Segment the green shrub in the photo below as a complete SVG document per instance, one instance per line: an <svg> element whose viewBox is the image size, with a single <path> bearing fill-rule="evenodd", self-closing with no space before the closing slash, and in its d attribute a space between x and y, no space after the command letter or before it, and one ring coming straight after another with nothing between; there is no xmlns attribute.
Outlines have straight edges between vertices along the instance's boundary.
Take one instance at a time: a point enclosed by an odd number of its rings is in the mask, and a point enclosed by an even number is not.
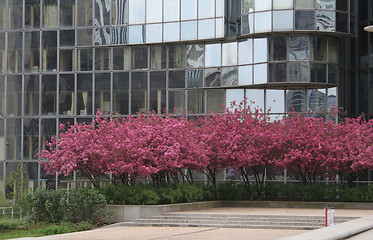
<svg viewBox="0 0 373 240"><path fill-rule="evenodd" d="M69 227L61 225L52 225L41 229L40 232L44 235L52 235L68 233L72 231Z"/></svg>
<svg viewBox="0 0 373 240"><path fill-rule="evenodd" d="M32 220L36 222L42 221L49 222L58 222L67 221L76 222L87 221L100 222L105 220L101 217L106 215L105 207L101 208L97 208L96 205L106 205L106 200L104 195L94 189L82 189L73 190L68 192L60 190L52 190L38 189L25 195L22 202L22 209L30 218Z"/></svg>
<svg viewBox="0 0 373 240"><path fill-rule="evenodd" d="M90 230L94 227L93 226L91 223L87 222L83 222L76 224L74 228L75 231L85 231Z"/></svg>
<svg viewBox="0 0 373 240"><path fill-rule="evenodd" d="M13 219L4 218L0 219L0 229L5 230L15 230L28 229L28 224L26 220L24 219Z"/></svg>
<svg viewBox="0 0 373 240"><path fill-rule="evenodd" d="M243 183L236 182L230 181L228 181L217 185L216 191L217 193L217 199L222 200L249 200L249 190L247 186Z"/></svg>

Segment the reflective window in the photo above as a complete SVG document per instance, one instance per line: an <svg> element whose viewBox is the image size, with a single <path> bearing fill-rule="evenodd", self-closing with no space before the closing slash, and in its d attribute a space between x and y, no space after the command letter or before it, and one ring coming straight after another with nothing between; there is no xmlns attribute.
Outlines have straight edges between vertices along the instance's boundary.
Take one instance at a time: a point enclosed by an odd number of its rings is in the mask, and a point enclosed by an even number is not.
<svg viewBox="0 0 373 240"><path fill-rule="evenodd" d="M208 67L221 66L221 44L207 44L205 47L206 51L205 52L205 66Z"/></svg>
<svg viewBox="0 0 373 240"><path fill-rule="evenodd" d="M205 39L214 38L215 36L215 23L214 19L209 19L207 20L199 20L198 23L198 39Z"/></svg>
<svg viewBox="0 0 373 240"><path fill-rule="evenodd" d="M121 25L128 24L129 20L128 11L128 6L129 0L112 0L112 6L113 4L112 11L112 24L115 25Z"/></svg>
<svg viewBox="0 0 373 240"><path fill-rule="evenodd" d="M205 87L220 87L221 85L221 69L219 68L211 68L209 69L205 69Z"/></svg>
<svg viewBox="0 0 373 240"><path fill-rule="evenodd" d="M22 36L22 32L8 32L8 40L7 45L8 49L7 53L8 73L18 73L22 72L22 41L23 37Z"/></svg>
<svg viewBox="0 0 373 240"><path fill-rule="evenodd" d="M164 0L164 4L163 8L164 16L163 21L167 22L172 21L179 21L180 19L180 8L179 3L180 5L180 0Z"/></svg>
<svg viewBox="0 0 373 240"><path fill-rule="evenodd" d="M254 14L250 14L246 15L243 15L241 19L241 34L243 35L250 34L254 33Z"/></svg>
<svg viewBox="0 0 373 240"><path fill-rule="evenodd" d="M233 86L237 86L238 84L238 74L237 67L224 67L222 68L221 81L221 86L228 87Z"/></svg>
<svg viewBox="0 0 373 240"><path fill-rule="evenodd" d="M39 28L40 26L40 0L25 0L25 28ZM0 21L1 23L1 19Z"/></svg>
<svg viewBox="0 0 373 240"><path fill-rule="evenodd" d="M110 25L110 19L111 5L106 2L108 1L104 0L94 0L95 2L95 10L94 8L95 14L94 25L97 26L101 26Z"/></svg>
<svg viewBox="0 0 373 240"><path fill-rule="evenodd" d="M44 115L56 115L57 105L57 76L55 75L42 75L41 84L41 114Z"/></svg>
<svg viewBox="0 0 373 240"><path fill-rule="evenodd" d="M337 84L338 74L338 66L334 64L328 64L328 83L335 84Z"/></svg>
<svg viewBox="0 0 373 240"><path fill-rule="evenodd" d="M8 29L22 29L23 25L23 1L21 0L8 0L8 25Z"/></svg>
<svg viewBox="0 0 373 240"><path fill-rule="evenodd" d="M131 63L130 47L114 47L113 50L113 70L126 70L130 69Z"/></svg>
<svg viewBox="0 0 373 240"><path fill-rule="evenodd" d="M335 31L335 12L333 11L316 11L316 29L320 31Z"/></svg>
<svg viewBox="0 0 373 240"><path fill-rule="evenodd" d="M161 0L146 0L146 21L147 23L154 22L162 22L162 17L163 1ZM131 12L130 13L131 15Z"/></svg>
<svg viewBox="0 0 373 240"><path fill-rule="evenodd" d="M307 112L306 103L306 92L305 90L297 89L295 90L287 90L286 93L286 104L287 112Z"/></svg>
<svg viewBox="0 0 373 240"><path fill-rule="evenodd" d="M293 0L273 0L273 9L292 9L293 7Z"/></svg>
<svg viewBox="0 0 373 240"><path fill-rule="evenodd" d="M269 75L270 73L269 79L268 77L269 82L286 82L287 80L286 76L287 72L287 64L285 63L270 63L269 66Z"/></svg>
<svg viewBox="0 0 373 240"><path fill-rule="evenodd" d="M256 64L258 65L254 65L254 84L263 84L267 83L268 74L267 67L268 69L268 64Z"/></svg>
<svg viewBox="0 0 373 240"><path fill-rule="evenodd" d="M316 8L325 9L335 9L335 0L316 0ZM337 0L339 1L341 0Z"/></svg>
<svg viewBox="0 0 373 240"><path fill-rule="evenodd" d="M312 0L313 1L307 0L295 0L295 5L296 9L305 9L314 8L314 1Z"/></svg>
<svg viewBox="0 0 373 240"><path fill-rule="evenodd" d="M25 32L24 37L25 38L24 47L25 54L24 69L25 72L38 72L40 69L39 65L40 63L39 51L40 49L40 32Z"/></svg>
<svg viewBox="0 0 373 240"><path fill-rule="evenodd" d="M253 60L253 55L252 46L253 42L251 38L247 40L240 42L239 41L238 62L240 65L245 64L251 64Z"/></svg>
<svg viewBox="0 0 373 240"><path fill-rule="evenodd" d="M148 47L146 46L133 46L132 48L131 46L132 69L144 69L148 68Z"/></svg>
<svg viewBox="0 0 373 240"><path fill-rule="evenodd" d="M204 91L188 91L188 112L190 112L193 114L198 114L205 113L204 98Z"/></svg>
<svg viewBox="0 0 373 240"><path fill-rule="evenodd" d="M87 115L91 115L92 113L93 102L92 101L92 94L93 78L92 74L77 74L77 114L82 116Z"/></svg>
<svg viewBox="0 0 373 240"><path fill-rule="evenodd" d="M42 70L45 71L56 71L57 67L57 32L55 31L45 31L43 32L42 33L42 52L43 50L42 59Z"/></svg>
<svg viewBox="0 0 373 240"><path fill-rule="evenodd" d="M219 18L215 19L215 37L218 38L223 38L224 36L224 19L222 18Z"/></svg>
<svg viewBox="0 0 373 240"><path fill-rule="evenodd" d="M169 71L169 88L185 88L185 71Z"/></svg>
<svg viewBox="0 0 373 240"><path fill-rule="evenodd" d="M326 90L324 89L310 89L308 90L307 91L307 97L308 101L307 102L307 106L308 110L310 110L317 113L317 112L321 112L325 110L326 108Z"/></svg>
<svg viewBox="0 0 373 240"><path fill-rule="evenodd" d="M145 72L133 72L131 75L131 113L135 114L138 113L147 113L148 111L148 105L147 98L148 100L147 87L148 89L147 73Z"/></svg>
<svg viewBox="0 0 373 240"><path fill-rule="evenodd" d="M75 30L60 30L60 46L63 47L71 47L75 46Z"/></svg>
<svg viewBox="0 0 373 240"><path fill-rule="evenodd" d="M181 20L186 20L197 19L197 0L181 0Z"/></svg>
<svg viewBox="0 0 373 240"><path fill-rule="evenodd" d="M226 43L222 44L222 65L225 66L237 65L237 42L233 42L231 43Z"/></svg>
<svg viewBox="0 0 373 240"><path fill-rule="evenodd" d="M233 102L239 103L238 104L244 100L245 96L245 94L244 89L227 89L226 92L226 107L229 108Z"/></svg>
<svg viewBox="0 0 373 240"><path fill-rule="evenodd" d="M266 93L266 111L270 112L271 113L284 113L285 111L285 100L284 91L282 90L267 90Z"/></svg>
<svg viewBox="0 0 373 240"><path fill-rule="evenodd" d="M111 30L111 40L112 44L117 45L127 44L128 42L128 28L126 27L112 27Z"/></svg>
<svg viewBox="0 0 373 240"><path fill-rule="evenodd" d="M293 21L294 23L293 15L293 11L274 11L273 14L273 30L276 31L280 31L293 30Z"/></svg>
<svg viewBox="0 0 373 240"><path fill-rule="evenodd" d="M146 25L146 42L149 43L157 43L162 42L163 32L162 24L150 24Z"/></svg>
<svg viewBox="0 0 373 240"><path fill-rule="evenodd" d="M197 21L188 21L184 22L181 22L181 39L182 41L187 40L196 40L197 38Z"/></svg>
<svg viewBox="0 0 373 240"><path fill-rule="evenodd" d="M307 62L302 62L294 63L290 62L289 64L288 62L288 81L291 82L309 82L309 63Z"/></svg>
<svg viewBox="0 0 373 240"><path fill-rule="evenodd" d="M268 60L268 43L267 38L256 38L258 39L254 39L254 63L263 62L269 61Z"/></svg>
<svg viewBox="0 0 373 240"><path fill-rule="evenodd" d="M58 9L57 0L47 0L43 1L43 26L46 27L57 27L58 23Z"/></svg>
<svg viewBox="0 0 373 240"><path fill-rule="evenodd" d="M309 58L309 38L307 37L290 37L289 40L289 60L308 60Z"/></svg>
<svg viewBox="0 0 373 240"><path fill-rule="evenodd" d="M1 73L5 73L7 70L6 61L7 63L6 54L5 44L0 44L0 71ZM5 43L6 41L5 32L0 32L0 42L1 42ZM29 45L27 45L28 33L25 33L26 41L25 51L27 52L28 48Z"/></svg>
<svg viewBox="0 0 373 240"><path fill-rule="evenodd" d="M203 77L204 77L203 73L203 69L191 69L186 71L187 83L187 88L199 88L203 87Z"/></svg>
<svg viewBox="0 0 373 240"><path fill-rule="evenodd" d="M128 27L129 29L129 43L132 44L140 44L145 42L144 35L144 25L133 25Z"/></svg>
<svg viewBox="0 0 373 240"><path fill-rule="evenodd" d="M326 77L327 79L326 72L327 74L326 64L315 63L311 63L311 82L317 82L326 83Z"/></svg>
<svg viewBox="0 0 373 240"><path fill-rule="evenodd" d="M92 29L77 29L77 45L80 46L92 46Z"/></svg>
<svg viewBox="0 0 373 240"><path fill-rule="evenodd" d="M0 76L0 115L3 116L5 115L5 76ZM0 136L4 135L3 134L3 130L1 130L5 128L0 127ZM3 126L3 121L2 123L0 119L0 126ZM24 91L27 92L27 90Z"/></svg>
<svg viewBox="0 0 373 240"><path fill-rule="evenodd" d="M264 90L260 89L247 89L246 92L246 96L248 104L253 111L255 109L261 111L262 113L265 109L264 102Z"/></svg>
<svg viewBox="0 0 373 240"><path fill-rule="evenodd" d="M167 49L165 45L152 45L154 46L150 46L150 60L151 68L154 69L165 69L167 65Z"/></svg>
<svg viewBox="0 0 373 240"><path fill-rule="evenodd" d="M206 18L213 18L215 15L215 0L204 0L198 2L198 17L199 19Z"/></svg>
<svg viewBox="0 0 373 240"><path fill-rule="evenodd" d="M22 76L18 75L8 75L6 87L7 90L6 95L7 104L6 105L7 115L10 116L20 116L22 112Z"/></svg>
<svg viewBox="0 0 373 240"><path fill-rule="evenodd" d="M338 46L337 39L335 38L328 38L328 62L334 63L338 63L338 51L337 53Z"/></svg>
<svg viewBox="0 0 373 240"><path fill-rule="evenodd" d="M59 76L59 114L68 115L75 115L75 93L74 88L75 90L75 84L74 75L72 74L64 74Z"/></svg>
<svg viewBox="0 0 373 240"><path fill-rule="evenodd" d="M188 45L187 48L187 67L190 68L194 68L203 67L204 65L204 45L200 45L196 44L197 45Z"/></svg>
<svg viewBox="0 0 373 240"><path fill-rule="evenodd" d="M254 10L254 0L241 0L241 14L246 14L250 12L253 12Z"/></svg>
<svg viewBox="0 0 373 240"><path fill-rule="evenodd" d="M14 160L19 160L21 157L21 131L22 127L21 123L21 119L7 119L6 122L6 126L8 130L9 131L6 131L5 139L8 144L6 144L6 152L5 159ZM8 170L11 165L12 164L15 166L10 168L16 169L16 163L12 163L7 163Z"/></svg>
<svg viewBox="0 0 373 240"><path fill-rule="evenodd" d="M250 65L248 66L240 66L238 70L238 74L239 85L252 85L252 72L253 74L252 66Z"/></svg>
<svg viewBox="0 0 373 240"><path fill-rule="evenodd" d="M111 111L111 98L110 93L111 88L110 73L96 73L95 76L95 109L99 109L104 113L110 113Z"/></svg>
<svg viewBox="0 0 373 240"><path fill-rule="evenodd" d="M129 2L129 23L132 24L138 24L145 23L145 0L128 0Z"/></svg>
<svg viewBox="0 0 373 240"><path fill-rule="evenodd" d="M186 112L185 111L185 107L186 109L185 102L185 91L169 91L168 96L168 104L169 108L168 111L170 113L178 113L178 114Z"/></svg>
<svg viewBox="0 0 373 240"><path fill-rule="evenodd" d="M59 64L60 68L58 69L61 71L74 71L75 69L75 50L73 49L60 49L59 54Z"/></svg>
<svg viewBox="0 0 373 240"><path fill-rule="evenodd" d="M317 37L313 38L313 47L311 48L313 53L312 59L316 61L327 61L327 38L325 37Z"/></svg>
<svg viewBox="0 0 373 240"><path fill-rule="evenodd" d="M93 7L92 0L78 0L77 3L77 26L91 26L92 24L92 13Z"/></svg>
<svg viewBox="0 0 373 240"><path fill-rule="evenodd" d="M178 22L175 22L171 23L165 23L164 26L164 35L163 40L164 42L179 41L180 36L180 23Z"/></svg>
<svg viewBox="0 0 373 240"><path fill-rule="evenodd" d="M295 30L313 30L314 28L314 11L301 11L297 10L296 12L295 10Z"/></svg>
<svg viewBox="0 0 373 240"><path fill-rule="evenodd" d="M169 68L185 68L186 64L186 54L185 56L186 46L184 45L170 45L169 48Z"/></svg>
<svg viewBox="0 0 373 240"><path fill-rule="evenodd" d="M92 62L93 56L93 49L91 48L83 48L81 49L77 49L77 70L80 71L91 71L93 67L93 60Z"/></svg>
<svg viewBox="0 0 373 240"><path fill-rule="evenodd" d="M93 34L94 45L109 45L110 43L110 28L96 28L92 31L94 31L94 36Z"/></svg>
<svg viewBox="0 0 373 240"><path fill-rule="evenodd" d="M273 61L277 61L286 60L287 58L287 50L286 37L274 37L270 39L270 60Z"/></svg>
<svg viewBox="0 0 373 240"><path fill-rule="evenodd" d="M272 21L272 16L271 12L259 12L261 13L256 13L254 14L255 18L254 22L255 24L255 31L256 33L263 32L269 32L271 31Z"/></svg>
<svg viewBox="0 0 373 240"><path fill-rule="evenodd" d="M59 13L60 19L60 26L63 27L70 27L75 26L75 0L65 0L60 2L60 15Z"/></svg>
<svg viewBox="0 0 373 240"><path fill-rule="evenodd" d="M326 110L330 111L332 107L336 106L338 104L337 97L337 88L328 88L327 102L327 106L329 108Z"/></svg>
<svg viewBox="0 0 373 240"><path fill-rule="evenodd" d="M216 4L216 17L224 17L224 7L225 1L223 0L215 0Z"/></svg>
<svg viewBox="0 0 373 240"><path fill-rule="evenodd" d="M255 0L255 11L258 11L271 10L272 6L272 1L270 0Z"/></svg>
<svg viewBox="0 0 373 240"><path fill-rule="evenodd" d="M113 106L113 110L115 113L122 114L128 114L129 112L129 73L127 72L114 72L113 75Z"/></svg>
<svg viewBox="0 0 373 240"><path fill-rule="evenodd" d="M0 1L0 29L6 29L7 25L7 14L6 1Z"/></svg>
<svg viewBox="0 0 373 240"><path fill-rule="evenodd" d="M208 112L217 113L221 113L225 112L225 91L223 90L214 90L210 89L212 90L207 90L207 110Z"/></svg>
<svg viewBox="0 0 373 240"><path fill-rule="evenodd" d="M111 63L110 65L111 57L111 49L109 48L95 48L95 70L110 70L111 68Z"/></svg>
<svg viewBox="0 0 373 240"><path fill-rule="evenodd" d="M150 95L150 111L154 111L155 113L160 114L164 113L166 110L166 73L167 72L164 71L160 72L150 72L150 90L151 88Z"/></svg>

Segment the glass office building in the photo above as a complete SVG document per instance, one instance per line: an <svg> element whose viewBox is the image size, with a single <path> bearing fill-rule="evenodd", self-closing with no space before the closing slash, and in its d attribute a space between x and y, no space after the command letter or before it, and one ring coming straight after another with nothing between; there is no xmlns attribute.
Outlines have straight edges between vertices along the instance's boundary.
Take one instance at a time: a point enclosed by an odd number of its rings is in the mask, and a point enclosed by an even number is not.
<svg viewBox="0 0 373 240"><path fill-rule="evenodd" d="M373 42L370 34L362 32L363 26L373 22L373 1L368 0L166 0L2 0L0 4L0 191L4 191L9 174L20 163L27 174L28 186L32 188L45 184L46 179L52 187L66 187L64 177L46 176L35 155L45 148L45 143L50 137L58 134L59 123L90 122L98 108L109 116L135 114L153 111L159 114L187 112L190 118L210 112L224 112L224 105L246 98L251 105L277 117L281 117L288 112L329 111L336 103L345 108L353 115L363 111L372 116Z"/></svg>

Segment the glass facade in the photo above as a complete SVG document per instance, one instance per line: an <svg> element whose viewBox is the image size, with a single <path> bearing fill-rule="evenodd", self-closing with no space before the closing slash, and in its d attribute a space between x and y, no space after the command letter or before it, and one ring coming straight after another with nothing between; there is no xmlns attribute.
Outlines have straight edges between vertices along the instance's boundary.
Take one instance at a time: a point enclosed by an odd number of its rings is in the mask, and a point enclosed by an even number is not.
<svg viewBox="0 0 373 240"><path fill-rule="evenodd" d="M191 117L211 112L222 113L233 100L240 101L247 98L249 104L275 116L281 116L289 112L327 111L337 103L353 114L363 111L371 115L373 111L372 69L373 65L373 45L369 34L362 32L362 26L373 23L373 10L365 14L359 13L373 8L366 1L340 0L124 0L5 0L0 2L0 68L0 170L0 193L5 190L5 173L14 170L21 162L28 174L29 186L34 187L47 184L51 189L62 184L55 176L45 175L42 166L38 165L35 154L45 148L45 143L50 137L58 134L57 126L61 123L86 122L91 120L98 108L108 116L153 112L186 113Z"/></svg>

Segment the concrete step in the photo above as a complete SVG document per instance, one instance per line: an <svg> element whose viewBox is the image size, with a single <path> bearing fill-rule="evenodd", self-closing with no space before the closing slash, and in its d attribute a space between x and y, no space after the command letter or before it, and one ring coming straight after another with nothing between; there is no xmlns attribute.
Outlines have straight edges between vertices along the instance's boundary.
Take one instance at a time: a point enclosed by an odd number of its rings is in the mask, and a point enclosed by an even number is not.
<svg viewBox="0 0 373 240"><path fill-rule="evenodd" d="M251 228L274 229L312 230L320 228L324 226L325 220L323 216L300 216L266 215L254 215L232 214L210 214L188 213L166 213L143 219L139 219L134 222L123 223L127 226L152 226L199 227L235 228ZM334 220L336 224L355 219L355 217L335 217Z"/></svg>
<svg viewBox="0 0 373 240"><path fill-rule="evenodd" d="M316 225L299 226L287 225L262 225L240 224L215 224L211 223L199 224L201 223L196 224L192 223L149 223L129 222L125 222L127 223L122 223L121 226L134 226L155 227L201 227L222 228L239 228L260 229L278 229L299 230L313 230L318 229L322 226Z"/></svg>

